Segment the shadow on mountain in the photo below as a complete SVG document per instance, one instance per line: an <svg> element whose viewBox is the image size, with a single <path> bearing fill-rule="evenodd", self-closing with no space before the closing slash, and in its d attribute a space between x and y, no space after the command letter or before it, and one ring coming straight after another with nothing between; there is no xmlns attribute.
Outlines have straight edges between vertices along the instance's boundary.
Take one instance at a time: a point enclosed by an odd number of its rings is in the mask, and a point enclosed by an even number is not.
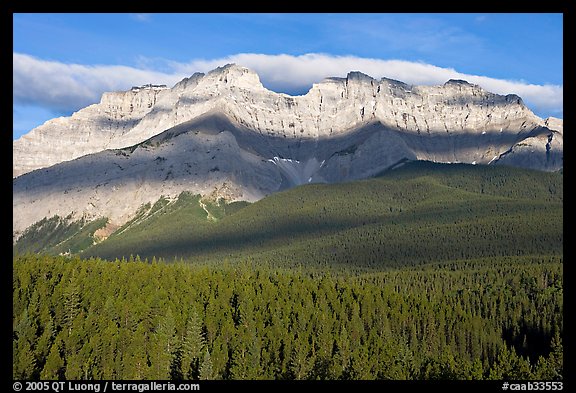
<svg viewBox="0 0 576 393"><path fill-rule="evenodd" d="M178 99L178 105L185 105L183 106L191 105L195 105L201 103L207 102L211 100L211 97L203 96L183 96ZM173 108L168 108L169 112L173 110Z"/></svg>
<svg viewBox="0 0 576 393"><path fill-rule="evenodd" d="M490 106L507 108L512 104L516 104L520 105L523 104L522 99L518 96L514 94L509 94L505 96L497 95L498 94L493 94L488 97L481 95L477 96L473 96L461 95L447 99L442 101L442 104L446 106L458 106L463 108L471 104L474 105L479 105L483 103L488 104L488 100L490 105Z"/></svg>
<svg viewBox="0 0 576 393"><path fill-rule="evenodd" d="M28 173L14 179L13 186L14 193L36 191L61 192L72 189L111 183L119 184L137 181L161 182L166 180L169 171L171 179L200 180L209 175L210 171L233 172L239 167L250 168L254 166L254 160L264 162L274 157L286 158L303 161L314 158L320 162L327 160L336 154L341 156L354 155L357 149L375 135L382 134L382 139L397 143L402 141L409 150L426 159L441 161L466 161L466 154L473 151L477 154L491 147L497 152L503 152L525 138L553 133L548 128L540 127L517 133L507 130L502 131L496 130L479 133L466 132L450 133L445 131L432 133L400 130L386 126L379 122L367 123L337 135L314 138L301 138L268 135L234 122L221 112L209 112L192 120L182 123L136 145L121 149L99 152ZM224 140L228 132L235 140L221 149L210 150L219 139ZM206 173L194 171L195 165L200 162L206 167L206 162L211 159L215 162ZM536 157L516 155L511 164L528 162ZM552 169L562 158L547 158ZM160 153L156 154L156 148L163 145L171 145ZM242 151L253 154L251 163ZM271 172L278 172L271 162ZM372 157L361 157L364 163ZM253 186L257 186L258 179L253 179ZM186 151L190 146L194 146L194 150ZM241 148L235 149L234 142Z"/></svg>
<svg viewBox="0 0 576 393"><path fill-rule="evenodd" d="M141 121L141 118L131 119L117 119L109 116L101 115L96 118L93 121L97 128L101 131L112 131L112 129L126 129L126 133L130 130Z"/></svg>
<svg viewBox="0 0 576 393"><path fill-rule="evenodd" d="M549 152L542 154L535 154L534 152L526 151L522 151L504 155L501 159L494 163L495 165L499 165L526 168L527 169L550 171L557 171L563 168L563 152Z"/></svg>
<svg viewBox="0 0 576 393"><path fill-rule="evenodd" d="M110 129L114 126L114 128L121 128L126 129L125 134L130 132L134 126L135 126L143 120L145 116L156 113L168 113L173 111L173 107L168 107L156 105L151 108L150 112L145 113L142 117L133 119L115 118L102 114L92 120L98 129L98 130L103 131ZM207 99L203 100L198 100L198 102L207 101Z"/></svg>
<svg viewBox="0 0 576 393"><path fill-rule="evenodd" d="M296 253L307 248L311 239L315 242L314 250L324 254L349 253L353 245L335 247L334 236L356 236L360 233L377 233L387 240L384 246L366 234L361 242L367 248L378 251L378 257L384 258L388 252L387 248L394 249L395 236L384 236L382 230L409 233L429 233L430 239L425 246L419 243L419 247L430 247L436 251L442 250L440 259L453 259L462 257L461 250L481 250L489 257L503 251L512 253L542 251L542 243L531 248L507 245L503 248L494 247L492 241L497 240L503 244L508 242L508 231L491 231L485 239L481 233L460 233L461 240L458 247L444 242L443 236L436 233L435 226L458 225L473 227L479 222L486 226L484 218L499 217L504 213L511 217L522 217L542 211L542 206L529 198L520 201L517 195L512 198L495 199L487 194L481 200L474 198L461 201L448 199L443 203L412 209L407 207L403 214L390 213L387 208L368 210L356 209L353 214L333 214L338 210L333 208L329 213L321 213L330 204L325 196L331 193L321 186L311 186L318 189L299 190L275 203L273 197L244 208L236 215L226 216L219 222L200 225L184 220L178 221L179 211L174 211L160 223L156 221L149 225L145 221L128 236L111 237L107 241L88 250L86 256L97 256L109 259L126 257L138 255L143 258L161 257L169 261L175 258L193 258L198 261L209 259L223 260L253 253L286 253L286 249L293 248ZM406 249L402 257L412 263L425 259L427 253ZM303 196L316 192L317 198L312 197L312 210L302 208L310 202ZM428 163L428 171L442 171L436 164ZM559 240L549 241L545 246L557 249ZM427 199L426 193L412 191L417 198ZM517 238L529 245L535 243L516 234ZM531 234L541 239L549 234ZM352 193L352 201L361 194L355 194L357 188ZM465 164L461 164L457 170L463 174L462 168ZM553 203L549 205L550 212L554 211ZM467 166L474 171L481 168ZM315 203L323 200L327 205ZM420 163L414 166L419 167L426 164ZM349 208L354 209L351 201ZM279 206L281 211L275 214ZM327 242L322 241L324 235Z"/></svg>
<svg viewBox="0 0 576 393"><path fill-rule="evenodd" d="M312 219L306 215L297 216L281 216L280 218L272 219L268 226L244 225L240 228L221 227L219 223L215 224L213 230L203 232L200 238L192 236L184 232L181 238L174 234L166 238L143 242L133 245L123 239L119 238L120 247L109 242L101 245L105 247L96 246L88 251L87 256L99 256L107 258L112 258L139 254L142 257L164 257L168 258L207 254L216 251L220 253L237 253L254 247L263 248L271 247L275 248L285 246L295 242L329 233L379 222L372 216L336 219L324 222ZM112 246L116 250L113 252L105 251L108 246Z"/></svg>
<svg viewBox="0 0 576 393"><path fill-rule="evenodd" d="M335 153L341 151L351 151L363 143L371 136L379 132L392 132L404 140L409 147L421 153L444 155L456 149L478 149L483 148L487 145L504 146L510 147L528 137L551 134L552 131L544 127L540 127L517 133L507 130L501 132L497 130L487 131L485 133L463 132L458 133L434 130L429 133L425 131L407 131L385 126L379 121L359 125L338 135L322 136L318 138L269 135L234 122L221 112L213 111L176 126L157 135L141 144L163 143L180 134L192 131L199 134L207 134L212 135L227 131L233 134L239 146L243 149L268 159L275 156L299 160L304 160L314 157L321 161L327 159Z"/></svg>

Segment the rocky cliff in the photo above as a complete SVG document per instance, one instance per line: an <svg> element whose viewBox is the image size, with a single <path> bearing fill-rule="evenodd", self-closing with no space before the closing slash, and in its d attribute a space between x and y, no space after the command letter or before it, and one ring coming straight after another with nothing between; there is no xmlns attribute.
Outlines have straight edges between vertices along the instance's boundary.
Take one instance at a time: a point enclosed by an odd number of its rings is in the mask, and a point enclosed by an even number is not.
<svg viewBox="0 0 576 393"><path fill-rule="evenodd" d="M228 64L205 75L197 74L178 83L171 89L161 86L148 85L125 92L105 93L100 103L84 108L70 117L51 120L14 142L13 176L106 149L127 147L141 142L170 128L215 109L227 114L234 121L263 135L301 140L337 136L366 123L377 121L388 127L422 138L412 138L419 147L418 158L440 161L456 161L486 163L513 146L509 143L504 150L483 151L469 160L470 152L447 148L448 154L426 153L426 145L432 136L443 136L439 140L446 140L445 136L514 132L520 139L539 127L546 127L554 130L552 141L560 148L558 139L562 134L562 126L555 122L553 126L536 116L514 95L501 96L487 92L478 86L457 80L451 80L440 86L412 86L389 79L376 80L359 72L350 72L347 78L329 78L317 84L304 96L290 96L272 92L264 88L255 73L243 67ZM541 169L556 169L557 163Z"/></svg>
<svg viewBox="0 0 576 393"><path fill-rule="evenodd" d="M334 182L366 178L407 159L484 164L505 164L544 170L556 170L563 166L563 124L559 119L542 119L534 115L516 95L500 96L461 80L451 80L440 86L413 86L389 79L376 80L362 73L352 72L345 78L329 78L313 86L305 96L292 96L272 92L264 88L255 73L243 67L228 65L205 74L195 74L172 87L148 85L121 92L104 94L100 103L81 110L69 117L51 120L14 142L14 230L16 234L43 217L54 215L107 216L117 225L127 221L141 204L157 200L161 195L174 196L185 190L206 195L216 193L231 199L255 200L284 188L310 182Z"/></svg>

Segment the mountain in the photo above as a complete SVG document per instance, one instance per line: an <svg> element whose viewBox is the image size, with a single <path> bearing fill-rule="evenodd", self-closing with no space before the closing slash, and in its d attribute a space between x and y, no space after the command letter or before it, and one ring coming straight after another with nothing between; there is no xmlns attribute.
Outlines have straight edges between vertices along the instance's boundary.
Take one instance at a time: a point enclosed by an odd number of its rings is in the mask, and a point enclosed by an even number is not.
<svg viewBox="0 0 576 393"><path fill-rule="evenodd" d="M207 262L250 260L287 266L302 265L374 267L379 268L483 257L496 257L523 255L563 255L563 188L562 175L508 167L473 166L468 164L440 164L418 161L408 163L400 168L387 171L372 179L334 184L311 184L299 186L267 197L253 204L227 205L223 200L205 204L200 197L184 194L170 201L161 200L103 241L84 251L82 255L116 258L138 255L144 257L182 258L200 263Z"/></svg>
<svg viewBox="0 0 576 393"><path fill-rule="evenodd" d="M271 92L263 87L257 75L248 68L228 64L205 74L195 74L171 87L146 85L124 92L106 93L99 104L89 106L68 117L48 121L13 143L13 230L15 240L33 223L56 215L74 220L107 217L109 229L120 226L132 219L140 206L187 192L217 199L255 201L282 190L306 183L334 183L368 178L408 160L426 160L445 163L500 164L553 171L563 167L563 124L559 119L541 119L533 114L516 95L500 96L461 80L451 80L440 86L414 86L385 78L377 80L358 72L350 72L346 78L329 78L313 86L305 96L292 96Z"/></svg>
<svg viewBox="0 0 576 393"><path fill-rule="evenodd" d="M105 231L105 219L69 223L60 217L42 221L28 230L15 245L18 252L78 253L85 257L94 256L110 259L134 256L151 259L160 257L170 260L180 258L201 263L245 260L289 266L300 264L309 266L388 267L464 259L529 255L563 255L563 189L562 174L502 166L490 166L463 164L444 164L414 161L370 179L336 184L306 184L266 197L255 203L212 200L185 192L174 198L162 198L154 203L142 206L133 219L109 233Z"/></svg>

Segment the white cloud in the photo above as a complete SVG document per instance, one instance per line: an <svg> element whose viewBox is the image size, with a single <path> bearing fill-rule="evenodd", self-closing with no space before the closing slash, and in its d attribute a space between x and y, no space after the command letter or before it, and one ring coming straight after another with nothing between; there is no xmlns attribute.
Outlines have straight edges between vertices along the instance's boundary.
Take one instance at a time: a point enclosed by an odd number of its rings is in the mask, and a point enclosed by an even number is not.
<svg viewBox="0 0 576 393"><path fill-rule="evenodd" d="M235 63L252 69L258 73L263 84L272 90L286 92L305 92L311 85L331 76L344 77L351 71L360 71L375 78L387 77L408 83L429 85L442 84L450 79L461 79L480 85L486 90L500 94L518 94L532 110L541 116L555 115L561 117L563 112L563 85L537 85L519 81L505 80L461 73L451 68L444 68L424 63L398 60L388 60L319 54L308 54L297 56L283 54L273 55L243 53L217 59L205 60L194 60L188 63L165 62L167 71L162 72L125 66L109 65L98 65L92 66L63 63L38 59L28 55L15 53L13 57L14 102L22 104L30 103L58 110L76 110L91 103L98 102L102 92L128 89L132 86L148 83L172 85L195 72L207 72L226 63Z"/></svg>
<svg viewBox="0 0 576 393"><path fill-rule="evenodd" d="M102 93L108 91L126 90L135 85L140 85L148 83L173 85L187 75L175 72L165 73L116 65L99 65L91 66L75 64L67 64L59 62L42 60L25 54L13 53L13 101L17 104L27 104L39 106L58 111L73 111L93 103L99 102Z"/></svg>
<svg viewBox="0 0 576 393"><path fill-rule="evenodd" d="M174 64L174 70L190 73L198 70L205 72L226 63L236 63L252 69L259 74L264 85L272 89L283 91L301 91L326 77L333 76L345 77L349 71L360 71L375 78L385 77L416 85L433 85L442 84L451 79L461 79L479 85L488 91L499 94L518 94L530 108L537 113L561 115L563 111L563 85L538 85L517 81L499 79L476 75L465 74L450 68L444 68L424 63L398 60L387 60L346 56L335 56L323 54L307 54L299 56L286 55L236 54L225 58L210 60L196 60L186 64Z"/></svg>

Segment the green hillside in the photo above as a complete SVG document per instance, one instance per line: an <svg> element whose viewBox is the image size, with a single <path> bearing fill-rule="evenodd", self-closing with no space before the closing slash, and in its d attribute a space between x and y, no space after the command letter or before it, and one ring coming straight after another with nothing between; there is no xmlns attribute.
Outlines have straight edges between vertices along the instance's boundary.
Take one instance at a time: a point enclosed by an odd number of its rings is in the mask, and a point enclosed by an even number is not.
<svg viewBox="0 0 576 393"><path fill-rule="evenodd" d="M99 229L105 226L108 220L104 217L93 221L89 221L84 219L76 220L72 220L71 216L63 218L56 215L55 216L41 220L30 227L25 231L14 246L14 250L16 254L30 253L44 253L56 255L61 254L73 254L78 253L92 246L95 242L94 233Z"/></svg>
<svg viewBox="0 0 576 393"><path fill-rule="evenodd" d="M389 267L468 258L562 253L563 239L563 175L506 167L435 164L423 162L413 162L369 180L338 184L312 184L291 189L268 197L251 205L244 204L200 203L200 197L184 193L174 202L157 202L157 214L146 214L133 220L103 242L84 251L83 256L97 256L110 259L137 255L143 258L184 259L197 262L252 260L287 266L303 264L340 265L363 267Z"/></svg>

